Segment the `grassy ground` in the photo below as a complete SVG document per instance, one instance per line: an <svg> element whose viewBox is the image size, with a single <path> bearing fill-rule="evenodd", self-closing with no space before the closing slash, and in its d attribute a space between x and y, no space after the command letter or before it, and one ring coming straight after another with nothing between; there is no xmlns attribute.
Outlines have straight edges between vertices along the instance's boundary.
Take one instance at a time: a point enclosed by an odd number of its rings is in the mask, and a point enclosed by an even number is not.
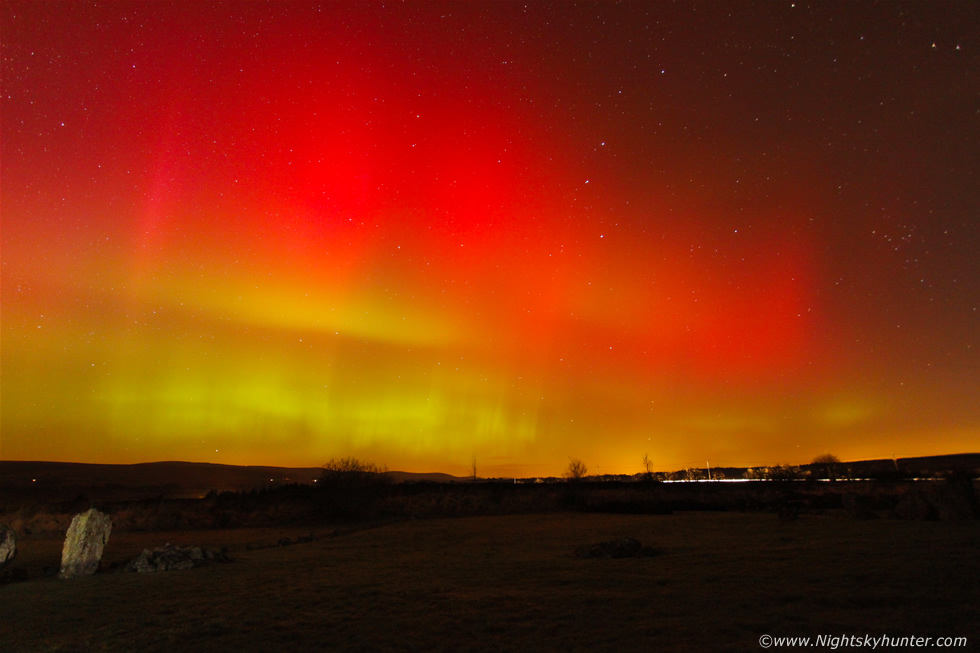
<svg viewBox="0 0 980 653"><path fill-rule="evenodd" d="M569 513L409 521L331 535L324 530L314 542L282 547L254 548L307 533L296 529L117 534L110 539L104 562L109 565L137 556L142 549L170 542L230 548L236 562L186 571L151 574L102 573L68 582L40 576L40 568L59 564L60 540L24 540L17 562L32 579L0 587L0 651L172 651L395 650L759 651L759 635L879 635L967 636L975 647L980 633L976 618L980 601L979 522L851 521L835 515L810 515L785 523L770 514L692 513L656 516ZM630 536L663 551L656 557L613 560L574 558L575 547Z"/></svg>

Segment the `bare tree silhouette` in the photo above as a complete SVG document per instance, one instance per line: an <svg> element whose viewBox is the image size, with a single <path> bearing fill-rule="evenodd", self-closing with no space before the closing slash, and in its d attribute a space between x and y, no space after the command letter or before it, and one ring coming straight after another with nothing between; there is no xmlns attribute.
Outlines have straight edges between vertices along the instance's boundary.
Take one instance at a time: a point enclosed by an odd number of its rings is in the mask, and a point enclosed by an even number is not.
<svg viewBox="0 0 980 653"><path fill-rule="evenodd" d="M645 480L653 480L653 463L646 452L643 456L642 462L644 470L643 474Z"/></svg>
<svg viewBox="0 0 980 653"><path fill-rule="evenodd" d="M563 476L567 481L577 481L582 479L587 476L588 470L587 466L581 459L575 458L570 458L568 466Z"/></svg>

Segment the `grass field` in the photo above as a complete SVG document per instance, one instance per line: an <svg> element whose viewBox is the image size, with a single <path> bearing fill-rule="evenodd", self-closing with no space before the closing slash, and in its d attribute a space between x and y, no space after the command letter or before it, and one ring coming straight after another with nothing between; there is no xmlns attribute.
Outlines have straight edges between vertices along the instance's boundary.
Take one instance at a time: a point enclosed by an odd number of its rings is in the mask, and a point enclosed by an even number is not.
<svg viewBox="0 0 980 653"><path fill-rule="evenodd" d="M979 522L852 521L837 515L810 515L785 523L768 513L687 513L651 516L566 513L407 521L348 531L322 530L313 542L274 548L277 539L307 534L302 528L113 534L102 564L107 567L134 557L143 549L168 542L230 548L234 562L185 571L152 574L100 573L68 582L40 575L41 568L59 564L60 539L22 540L17 564L28 571L30 580L0 586L0 651L234 651L391 650L419 651L546 650L759 651L759 635L879 635L966 636L974 646L980 633L976 617L980 603ZM663 552L655 557L610 560L575 558L576 547L629 536Z"/></svg>

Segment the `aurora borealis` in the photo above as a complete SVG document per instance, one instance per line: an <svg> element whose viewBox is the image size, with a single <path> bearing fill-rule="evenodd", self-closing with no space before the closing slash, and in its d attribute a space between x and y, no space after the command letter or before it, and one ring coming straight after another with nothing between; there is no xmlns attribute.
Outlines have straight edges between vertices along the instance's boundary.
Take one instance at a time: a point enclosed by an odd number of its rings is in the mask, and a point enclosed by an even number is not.
<svg viewBox="0 0 980 653"><path fill-rule="evenodd" d="M349 454L407 471L468 473L475 458L480 475L558 475L571 455L606 473L636 473L646 452L658 468L807 462L826 451L848 460L980 451L980 5L942 2L590 3L4 2L2 6L2 459L119 463L172 460L306 467Z"/></svg>

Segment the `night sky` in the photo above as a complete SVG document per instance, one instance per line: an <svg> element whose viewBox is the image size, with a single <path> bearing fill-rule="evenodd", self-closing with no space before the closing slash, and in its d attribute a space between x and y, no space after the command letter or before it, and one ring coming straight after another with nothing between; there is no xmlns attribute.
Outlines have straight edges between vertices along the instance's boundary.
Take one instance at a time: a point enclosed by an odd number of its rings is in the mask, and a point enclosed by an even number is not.
<svg viewBox="0 0 980 653"><path fill-rule="evenodd" d="M586 461L591 473L636 473L647 453L657 469L807 462L828 451L845 460L976 452L980 443L980 4L971 2L388 3L5 2L2 9L2 459L122 463L170 460L309 467L347 454L400 470L469 474L474 458L481 476L559 475L572 455Z"/></svg>

